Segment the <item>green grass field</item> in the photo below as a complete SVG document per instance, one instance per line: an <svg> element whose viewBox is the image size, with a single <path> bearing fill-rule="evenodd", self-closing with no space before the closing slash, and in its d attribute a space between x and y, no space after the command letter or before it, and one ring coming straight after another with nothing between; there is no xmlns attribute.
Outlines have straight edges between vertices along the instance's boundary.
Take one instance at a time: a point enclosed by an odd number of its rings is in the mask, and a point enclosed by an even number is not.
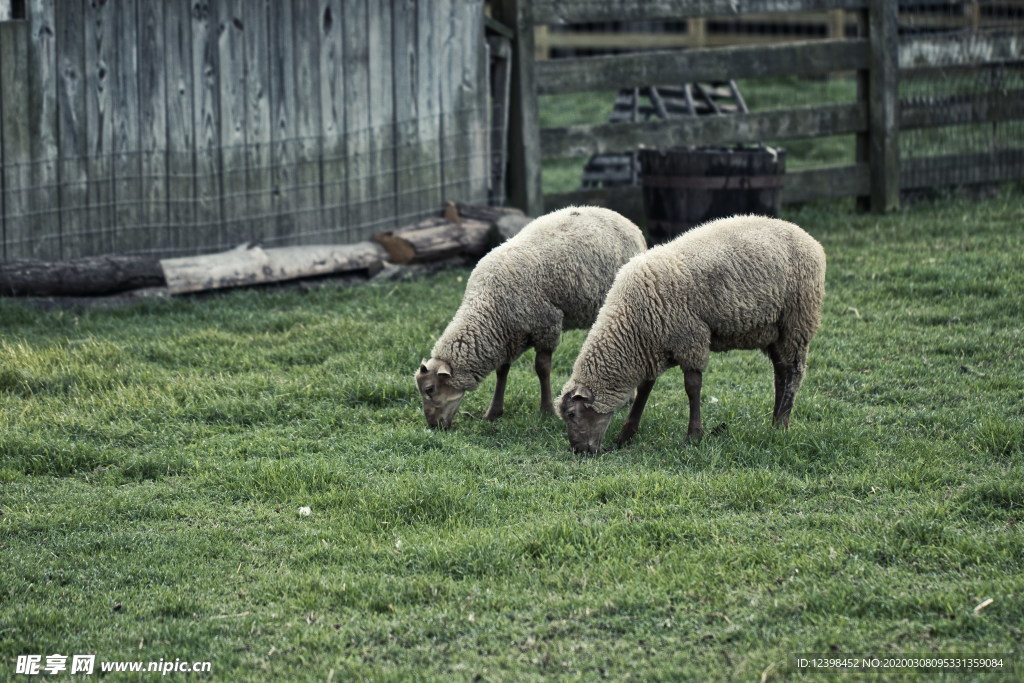
<svg viewBox="0 0 1024 683"><path fill-rule="evenodd" d="M846 203L806 207L786 214L821 240L829 256L827 307L789 433L770 429L771 366L756 352L717 354L704 378L705 425L727 424L726 432L687 446L682 372L667 372L653 392L640 433L629 447L591 458L572 455L559 419L538 413L531 353L512 367L505 417L493 424L481 421L494 380L468 396L453 432L427 430L411 374L457 307L468 271L456 270L409 282L316 290L264 289L88 310L44 310L0 299L0 679L14 678L17 655L94 653L98 661L211 661L215 680L478 679L831 680L833 675L797 670L795 655L1002 656L1004 670L970 677L1012 681L1024 667L1024 353L1023 189L1018 185L978 203L953 195L889 216L855 214ZM574 330L555 355L554 381L560 389L585 334Z"/></svg>

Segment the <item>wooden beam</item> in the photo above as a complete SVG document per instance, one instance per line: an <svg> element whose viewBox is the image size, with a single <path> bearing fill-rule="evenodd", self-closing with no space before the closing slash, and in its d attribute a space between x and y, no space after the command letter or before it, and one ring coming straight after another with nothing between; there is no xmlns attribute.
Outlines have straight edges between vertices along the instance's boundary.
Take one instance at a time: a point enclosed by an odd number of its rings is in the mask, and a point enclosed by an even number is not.
<svg viewBox="0 0 1024 683"><path fill-rule="evenodd" d="M965 124L990 123L1024 119L1024 88L967 95L949 95L929 97L916 97L908 101L901 102L899 124L901 130Z"/></svg>
<svg viewBox="0 0 1024 683"><path fill-rule="evenodd" d="M0 71L3 75L0 91L0 193L2 200L4 250L2 256L6 259L32 257L33 236L31 222L32 154L30 94L29 80L25 76L29 70L29 53L30 35L28 21L0 22Z"/></svg>
<svg viewBox="0 0 1024 683"><path fill-rule="evenodd" d="M1003 182L1020 179L1020 160L1024 153L1024 148L1017 148L988 153L964 154L930 157L922 157L905 160L902 165L900 175L900 186L905 189L927 188L940 186Z"/></svg>
<svg viewBox="0 0 1024 683"><path fill-rule="evenodd" d="M537 91L541 94L560 94L571 92L619 89L680 82L725 81L729 79L783 75L810 75L866 68L868 60L868 42L863 39L822 40L764 46L698 49L686 51L662 51L572 59L553 60L537 64Z"/></svg>
<svg viewBox="0 0 1024 683"><path fill-rule="evenodd" d="M534 0L534 11L536 24L566 24L608 21L676 20L682 17L733 16L752 13L774 13L844 9L849 10L860 9L866 6L868 0L745 0L741 3L734 0L605 0L599 3L592 0Z"/></svg>
<svg viewBox="0 0 1024 683"><path fill-rule="evenodd" d="M783 204L865 195L869 190L869 168L867 164L856 164L848 166L817 168L786 172L781 199Z"/></svg>
<svg viewBox="0 0 1024 683"><path fill-rule="evenodd" d="M28 56L30 145L32 161L31 168L31 190L29 197L33 215L28 224L33 237L29 252L35 257L58 258L61 252L61 217L59 197L61 184L59 176L58 87L58 68L56 52L55 8L53 0L28 0L29 46Z"/></svg>
<svg viewBox="0 0 1024 683"><path fill-rule="evenodd" d="M386 253L382 247L374 242L365 241L347 245L316 245L287 247L268 249L246 244L225 252L173 259L163 259L159 263L171 294L176 294L259 284L356 271L366 271L373 273L379 271Z"/></svg>
<svg viewBox="0 0 1024 683"><path fill-rule="evenodd" d="M867 130L855 136L854 152L856 164L867 164L870 154L870 136ZM866 69L855 71L856 101L866 107L868 102L869 82L870 72ZM857 35L867 35L869 20L869 12L866 8L853 13L857 28ZM857 196L856 203L857 210L862 212L870 210L870 197L866 191L862 194Z"/></svg>
<svg viewBox="0 0 1024 683"><path fill-rule="evenodd" d="M529 0L496 0L492 5L492 12L495 19L512 28L515 35L513 46L510 94L508 147L509 151L507 185L507 196L509 202L529 215L536 216L542 212L542 198L538 98L536 77L535 73L532 6Z"/></svg>
<svg viewBox="0 0 1024 683"><path fill-rule="evenodd" d="M865 106L849 104L733 115L643 122L634 124L617 123L546 129L541 130L541 147L544 158L571 158L597 154L633 151L641 146L658 147L747 143L767 140L809 138L856 133L867 129L867 115Z"/></svg>
<svg viewBox="0 0 1024 683"><path fill-rule="evenodd" d="M898 35L898 5L888 0L872 0L869 12L869 36L870 50L868 84L868 101L870 188L870 203L872 212L885 212L897 209L899 205L899 177L900 169L898 133L899 95L899 70L897 61Z"/></svg>
<svg viewBox="0 0 1024 683"><path fill-rule="evenodd" d="M157 259L151 256L109 256L89 257L64 261L16 260L0 262L0 296L96 296L145 287L161 286L165 284L163 272Z"/></svg>
<svg viewBox="0 0 1024 683"><path fill-rule="evenodd" d="M440 260L462 254L478 258L487 253L499 241L491 223L470 219L463 219L457 224L440 217L432 217L406 228L377 234L373 238L387 253L388 260L397 264L420 263Z"/></svg>
<svg viewBox="0 0 1024 683"><path fill-rule="evenodd" d="M996 30L964 34L907 36L900 39L898 47L898 64L901 69L971 66L1007 61L1019 61L1024 53L1024 30L1016 29Z"/></svg>

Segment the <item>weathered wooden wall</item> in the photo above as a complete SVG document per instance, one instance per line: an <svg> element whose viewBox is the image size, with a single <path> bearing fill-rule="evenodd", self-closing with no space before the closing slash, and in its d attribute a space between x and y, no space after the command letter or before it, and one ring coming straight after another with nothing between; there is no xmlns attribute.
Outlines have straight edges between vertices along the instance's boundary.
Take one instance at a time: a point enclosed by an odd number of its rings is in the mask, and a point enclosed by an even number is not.
<svg viewBox="0 0 1024 683"><path fill-rule="evenodd" d="M876 211L897 207L900 189L917 187L940 177L953 182L988 182L1024 177L1021 149L957 155L933 159L936 170L958 168L959 173L921 173L931 161L899 158L899 130L998 122L1024 118L1024 90L999 87L974 100L954 97L900 99L900 76L913 70L970 69L1024 64L1024 23L1018 21L1007 29L929 34L901 33L897 0L657 0L491 0L497 16L514 28L521 50L514 62L509 191L514 202L532 214L573 203L598 203L634 216L643 215L637 186L591 189L561 194L544 194L539 171L543 161L607 153L631 152L641 146L715 145L848 135L855 147L856 163L840 167L812 168L786 173L783 201L803 201L856 195ZM850 71L858 73L857 102L694 119L600 124L543 129L537 114L537 96L693 82L799 75L817 76ZM799 12L843 13L856 19L859 34L850 38L843 30L821 40L678 50L663 50L535 61L536 27L611 21L640 22L739 16L739 12L776 17Z"/></svg>
<svg viewBox="0 0 1024 683"><path fill-rule="evenodd" d="M216 250L254 239L269 245L351 242L436 211L446 199L483 203L488 197L488 100L482 0L154 0L27 0L26 20L0 21L0 258L66 258L115 253L188 254Z"/></svg>

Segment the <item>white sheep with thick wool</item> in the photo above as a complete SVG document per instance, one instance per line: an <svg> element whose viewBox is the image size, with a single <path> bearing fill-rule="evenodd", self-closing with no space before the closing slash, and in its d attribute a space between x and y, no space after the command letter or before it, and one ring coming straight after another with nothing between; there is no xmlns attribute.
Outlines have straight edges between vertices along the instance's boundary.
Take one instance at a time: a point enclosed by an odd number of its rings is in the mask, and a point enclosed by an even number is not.
<svg viewBox="0 0 1024 683"><path fill-rule="evenodd" d="M493 421L503 413L506 382L510 364L530 346L536 349L535 369L541 385L541 409L554 412L550 382L551 359L563 329L587 328L592 324L620 267L647 247L641 232L632 222L614 211L597 207L570 207L539 217L481 259L469 277L461 305L431 352L431 358L422 362L415 376L429 427L449 428L465 392L475 389L492 371L498 371L494 396L483 418Z"/></svg>
<svg viewBox="0 0 1024 683"><path fill-rule="evenodd" d="M795 398L805 372L808 348L820 324L825 288L826 256L820 244L804 230L787 221L751 215L714 220L636 257L621 269L574 365L572 375L558 399L559 412L566 424L571 447L578 452L597 453L614 411L624 406L636 390L634 403L616 442L621 445L636 433L646 401L657 377L670 367L681 366L689 405L688 438L699 437L703 432L700 413L702 375L711 352L738 349L760 349L769 357L774 369L775 386L774 425L787 428Z"/></svg>

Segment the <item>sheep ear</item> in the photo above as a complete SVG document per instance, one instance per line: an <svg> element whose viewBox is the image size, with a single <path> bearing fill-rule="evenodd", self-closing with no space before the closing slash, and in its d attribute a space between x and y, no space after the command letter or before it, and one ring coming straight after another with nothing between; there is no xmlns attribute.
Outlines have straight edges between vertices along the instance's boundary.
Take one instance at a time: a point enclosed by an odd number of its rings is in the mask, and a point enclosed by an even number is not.
<svg viewBox="0 0 1024 683"><path fill-rule="evenodd" d="M426 359L422 359L419 367L419 371L417 371L421 374L424 374L428 372L427 364L426 366L427 361Z"/></svg>
<svg viewBox="0 0 1024 683"><path fill-rule="evenodd" d="M592 392L588 388L584 387L577 387L574 391L572 395L572 401L581 400L586 402L588 401L592 401L594 397Z"/></svg>
<svg viewBox="0 0 1024 683"><path fill-rule="evenodd" d="M451 366L445 361L441 361L437 369L437 373L438 377L450 378L452 374Z"/></svg>

